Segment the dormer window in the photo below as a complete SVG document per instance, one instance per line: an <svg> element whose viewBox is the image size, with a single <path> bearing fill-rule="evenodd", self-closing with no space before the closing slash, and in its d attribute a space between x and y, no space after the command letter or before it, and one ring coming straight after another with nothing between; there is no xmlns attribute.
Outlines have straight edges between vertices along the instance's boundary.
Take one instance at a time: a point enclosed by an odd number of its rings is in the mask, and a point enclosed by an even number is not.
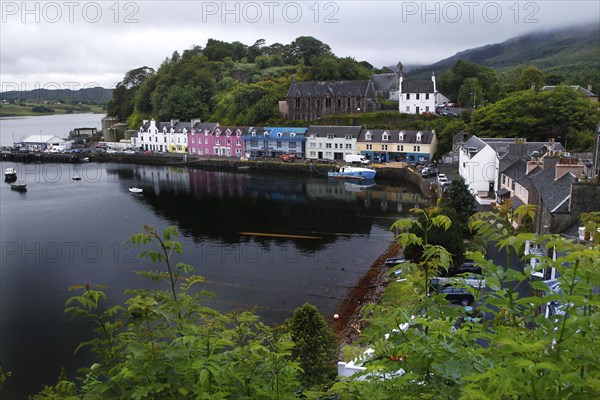
<svg viewBox="0 0 600 400"><path fill-rule="evenodd" d="M268 131L267 133L266 131L264 134L264 137L268 137L269 135Z"/></svg>
<svg viewBox="0 0 600 400"><path fill-rule="evenodd" d="M370 140L372 139L372 135L370 131L368 131L365 135L365 140L371 141Z"/></svg>
<svg viewBox="0 0 600 400"><path fill-rule="evenodd" d="M389 135L386 130L382 135L382 140L384 141L388 141L389 139Z"/></svg>
<svg viewBox="0 0 600 400"><path fill-rule="evenodd" d="M290 137L295 137L296 135L296 134L292 132L291 134L290 132Z"/></svg>
<svg viewBox="0 0 600 400"><path fill-rule="evenodd" d="M416 140L419 141L421 141L422 134L419 130L419 132L417 132L416 136Z"/></svg>
<svg viewBox="0 0 600 400"><path fill-rule="evenodd" d="M241 136L241 132L238 128L238 130L236 130L236 136L239 136L237 137Z"/></svg>
<svg viewBox="0 0 600 400"><path fill-rule="evenodd" d="M220 129L217 129L215 132L216 136L219 137L221 133Z"/></svg>
<svg viewBox="0 0 600 400"><path fill-rule="evenodd" d="M282 133L280 131L278 134L277 132L277 137L282 137Z"/></svg>
<svg viewBox="0 0 600 400"><path fill-rule="evenodd" d="M231 131L232 130L228 129L226 131L226 136L230 137L229 136L231 135Z"/></svg>
<svg viewBox="0 0 600 400"><path fill-rule="evenodd" d="M256 132L253 131L251 134L252 137L255 137L256 136Z"/></svg>
<svg viewBox="0 0 600 400"><path fill-rule="evenodd" d="M404 133L402 130L399 134L399 139L400 141L404 141Z"/></svg>

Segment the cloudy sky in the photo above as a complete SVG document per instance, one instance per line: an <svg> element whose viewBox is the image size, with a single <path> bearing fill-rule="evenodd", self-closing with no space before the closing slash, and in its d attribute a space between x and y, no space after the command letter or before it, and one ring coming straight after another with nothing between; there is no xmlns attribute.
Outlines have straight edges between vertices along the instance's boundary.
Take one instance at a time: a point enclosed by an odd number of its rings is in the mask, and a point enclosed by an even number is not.
<svg viewBox="0 0 600 400"><path fill-rule="evenodd" d="M267 45L277 42L287 44L297 37L310 35L330 45L336 56L350 56L378 67L395 64L400 60L404 65L433 63L466 49L503 41L520 34L541 30L593 23L600 24L600 1L444 1L434 2L412 1L288 1L284 0L248 1L109 1L66 0L29 2L1 0L0 61L1 90L95 86L114 87L127 70L146 65L155 68L175 50L182 51L195 45L204 46L208 38L252 44L258 39L265 39Z"/></svg>

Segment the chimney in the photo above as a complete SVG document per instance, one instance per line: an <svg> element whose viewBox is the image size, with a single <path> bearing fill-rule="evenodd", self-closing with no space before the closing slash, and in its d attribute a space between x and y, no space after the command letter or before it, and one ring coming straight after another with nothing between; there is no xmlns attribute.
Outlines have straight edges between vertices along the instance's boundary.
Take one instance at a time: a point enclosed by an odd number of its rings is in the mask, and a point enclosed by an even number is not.
<svg viewBox="0 0 600 400"><path fill-rule="evenodd" d="M559 179L566 174L570 172L576 176L580 176L584 171L584 166L582 162L578 158L570 157L560 157L555 167L555 180Z"/></svg>
<svg viewBox="0 0 600 400"><path fill-rule="evenodd" d="M525 159L527 156L527 146L526 139L522 138L516 138L514 143L509 143L509 158L514 159Z"/></svg>
<svg viewBox="0 0 600 400"><path fill-rule="evenodd" d="M532 170L539 166L543 168L543 163L539 161L528 161L527 164L526 174L529 175Z"/></svg>

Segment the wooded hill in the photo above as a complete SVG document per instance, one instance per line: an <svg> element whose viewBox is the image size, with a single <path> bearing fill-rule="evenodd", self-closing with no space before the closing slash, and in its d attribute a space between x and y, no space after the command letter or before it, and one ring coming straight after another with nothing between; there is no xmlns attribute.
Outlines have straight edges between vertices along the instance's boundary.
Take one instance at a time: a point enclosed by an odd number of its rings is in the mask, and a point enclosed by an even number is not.
<svg viewBox="0 0 600 400"><path fill-rule="evenodd" d="M541 31L515 37L503 42L466 50L430 65L413 68L406 73L408 78L427 77L434 71L439 75L448 70L458 61L465 60L492 68L501 76L509 73L516 68L534 66L541 70L548 76L555 76L554 81L548 84L558 84L562 82L584 86L591 80L600 88L600 28L597 23L592 25L565 28L549 31Z"/></svg>

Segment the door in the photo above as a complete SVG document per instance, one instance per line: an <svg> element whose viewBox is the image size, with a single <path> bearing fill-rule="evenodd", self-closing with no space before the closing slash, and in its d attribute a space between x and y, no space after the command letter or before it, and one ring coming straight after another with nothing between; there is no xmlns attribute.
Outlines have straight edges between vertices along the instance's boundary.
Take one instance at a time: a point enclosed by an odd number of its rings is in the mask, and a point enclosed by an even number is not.
<svg viewBox="0 0 600 400"><path fill-rule="evenodd" d="M318 152L318 159L323 159L323 152Z"/></svg>
<svg viewBox="0 0 600 400"><path fill-rule="evenodd" d="M414 113L419 114L420 112L420 110L418 106L416 108L416 112Z"/></svg>

